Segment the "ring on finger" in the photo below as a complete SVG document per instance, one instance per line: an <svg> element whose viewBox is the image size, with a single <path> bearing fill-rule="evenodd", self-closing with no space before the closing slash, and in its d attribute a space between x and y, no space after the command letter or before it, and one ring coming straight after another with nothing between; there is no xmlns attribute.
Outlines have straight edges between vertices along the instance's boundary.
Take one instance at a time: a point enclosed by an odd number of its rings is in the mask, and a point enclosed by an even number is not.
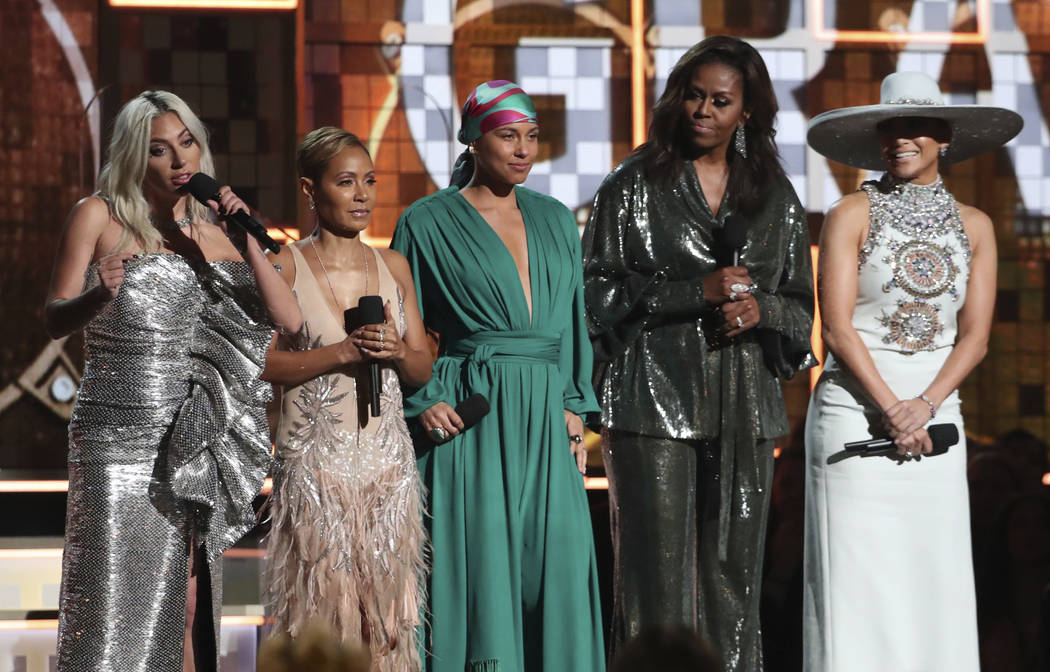
<svg viewBox="0 0 1050 672"><path fill-rule="evenodd" d="M569 437L570 442L577 444L583 443L584 440L581 434L574 434Z"/></svg>
<svg viewBox="0 0 1050 672"><path fill-rule="evenodd" d="M737 294L735 290L731 290L729 293L728 297L730 302L736 301Z"/></svg>
<svg viewBox="0 0 1050 672"><path fill-rule="evenodd" d="M737 326L740 328L744 328L744 323L741 316L737 315L735 319L736 319Z"/></svg>
<svg viewBox="0 0 1050 672"><path fill-rule="evenodd" d="M437 442L441 442L445 441L448 437L447 432L441 427L433 427L428 433L433 440Z"/></svg>
<svg viewBox="0 0 1050 672"><path fill-rule="evenodd" d="M752 288L748 285L741 283L734 283L730 285L730 290L735 293L741 294L750 293Z"/></svg>

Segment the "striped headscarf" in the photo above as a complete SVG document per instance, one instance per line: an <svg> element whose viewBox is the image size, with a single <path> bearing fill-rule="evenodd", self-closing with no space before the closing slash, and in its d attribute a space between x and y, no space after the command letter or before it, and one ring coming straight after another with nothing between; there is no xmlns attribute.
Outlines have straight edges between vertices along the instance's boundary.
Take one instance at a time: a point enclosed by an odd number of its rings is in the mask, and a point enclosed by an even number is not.
<svg viewBox="0 0 1050 672"><path fill-rule="evenodd" d="M513 123L524 122L538 123L535 108L530 97L515 83L504 80L494 80L478 85L471 93L462 107L461 126L457 136L461 143L468 144L494 128Z"/></svg>

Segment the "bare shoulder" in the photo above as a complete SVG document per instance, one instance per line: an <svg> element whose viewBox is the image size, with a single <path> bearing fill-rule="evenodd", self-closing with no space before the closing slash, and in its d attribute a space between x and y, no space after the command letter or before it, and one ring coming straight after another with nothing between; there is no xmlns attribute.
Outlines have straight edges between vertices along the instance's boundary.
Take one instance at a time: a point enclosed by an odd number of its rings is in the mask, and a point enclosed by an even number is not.
<svg viewBox="0 0 1050 672"><path fill-rule="evenodd" d="M972 227L975 233L986 231L991 231L993 227L992 221L987 214L975 207L959 203L957 205L960 217L968 234L970 234Z"/></svg>
<svg viewBox="0 0 1050 672"><path fill-rule="evenodd" d="M827 217L836 221L844 220L851 221L856 220L866 224L870 213L870 202L866 193L862 191L857 191L844 196L831 205L827 213Z"/></svg>
<svg viewBox="0 0 1050 672"><path fill-rule="evenodd" d="M395 250L388 248L376 248L380 255L383 261L387 266L391 273L399 282L407 278L411 283L411 271L407 259L400 253Z"/></svg>
<svg viewBox="0 0 1050 672"><path fill-rule="evenodd" d="M67 219L63 235L66 242L82 249L91 250L91 256L100 256L113 250L121 239L123 228L113 217L107 203L99 196L90 196L82 199L73 206Z"/></svg>
<svg viewBox="0 0 1050 672"><path fill-rule="evenodd" d="M295 275L295 261L293 253L291 249L291 244L281 246L278 253L274 254L266 253L271 262L279 267L279 274L286 282L290 286L294 285Z"/></svg>
<svg viewBox="0 0 1050 672"><path fill-rule="evenodd" d="M89 196L78 201L71 209L67 223L67 228L71 234L87 236L93 234L96 240L113 220L107 203L101 198L97 196Z"/></svg>

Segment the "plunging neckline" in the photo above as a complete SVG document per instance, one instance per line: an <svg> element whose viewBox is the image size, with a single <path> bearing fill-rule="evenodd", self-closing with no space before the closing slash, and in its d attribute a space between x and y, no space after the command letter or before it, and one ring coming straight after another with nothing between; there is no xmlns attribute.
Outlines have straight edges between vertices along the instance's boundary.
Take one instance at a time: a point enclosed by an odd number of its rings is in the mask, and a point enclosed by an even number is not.
<svg viewBox="0 0 1050 672"><path fill-rule="evenodd" d="M473 217L481 222L484 226L484 230L490 234L510 259L510 265L514 269L516 282L514 284L518 287L521 300L525 306L530 328L534 325L533 319L536 297L533 269L534 250L533 245L533 237L530 233L530 227L525 211L521 206L520 193L514 186L516 201L522 219L526 240L527 270L530 301L525 293L525 285L521 280L517 265L513 256L506 244L492 226L469 200L457 188L454 193L469 209Z"/></svg>
<svg viewBox="0 0 1050 672"><path fill-rule="evenodd" d="M349 335L346 330L345 321L345 311L343 316L337 315L325 297L325 292L320 280L316 277L311 268L302 249L295 245L291 245L302 257L305 269L309 274L319 298L325 307L327 315L334 321L338 328ZM368 245L364 245L366 250L370 252L376 264L377 280L376 295L382 296L380 288L382 282L381 275L379 268L379 256L377 251Z"/></svg>

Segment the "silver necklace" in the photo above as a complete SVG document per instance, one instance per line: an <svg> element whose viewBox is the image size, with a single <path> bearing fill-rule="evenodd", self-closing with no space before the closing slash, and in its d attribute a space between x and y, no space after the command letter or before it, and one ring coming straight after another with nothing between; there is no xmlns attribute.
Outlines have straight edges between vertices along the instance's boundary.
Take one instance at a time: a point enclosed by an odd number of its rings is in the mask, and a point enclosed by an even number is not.
<svg viewBox="0 0 1050 672"><path fill-rule="evenodd" d="M336 295L325 265L317 250L315 243L315 235L310 235L310 242L312 249L321 267L334 302L337 308L342 308L342 307ZM368 295L369 270L367 254L362 243L362 255L365 277L365 286L363 295Z"/></svg>
<svg viewBox="0 0 1050 672"><path fill-rule="evenodd" d="M192 215L187 215L177 220L171 221L167 221L151 217L150 220L155 227L162 230L174 231L183 229L191 225L193 220Z"/></svg>

